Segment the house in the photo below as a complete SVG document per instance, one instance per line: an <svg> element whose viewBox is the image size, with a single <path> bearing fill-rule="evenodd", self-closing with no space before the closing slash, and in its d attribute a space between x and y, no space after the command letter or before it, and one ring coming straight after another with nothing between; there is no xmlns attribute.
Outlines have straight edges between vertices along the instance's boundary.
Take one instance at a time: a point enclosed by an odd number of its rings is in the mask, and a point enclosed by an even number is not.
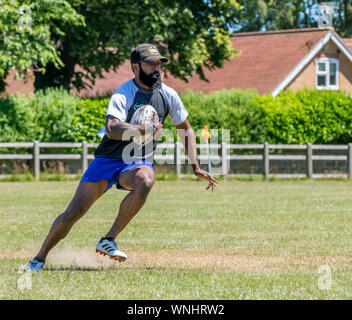
<svg viewBox="0 0 352 320"><path fill-rule="evenodd" d="M217 90L238 88L245 89L256 89L259 94L271 94L275 96L282 90L290 89L294 91L305 87L310 88L333 90L344 90L352 95L352 39L343 39L332 29L307 28L297 29L259 32L237 33L233 34L231 38L234 48L241 50L241 55L227 61L221 69L205 70L205 76L210 82L205 82L195 75L189 78L187 83L168 74L164 75L164 82L181 93L187 89L191 89L195 91L212 92ZM80 96L94 96L112 93L121 83L133 77L129 62L127 61L115 72L105 72L102 78L97 80L93 89L88 89L80 92ZM15 90L13 81L7 89L9 93L23 89L18 84ZM28 91L29 85L22 87Z"/></svg>
<svg viewBox="0 0 352 320"><path fill-rule="evenodd" d="M247 89L251 88L255 89L261 94L271 94L275 96L282 90L289 89L293 91L306 87L319 89L342 90L352 93L352 39L342 39L331 29L309 28L305 29L297 29L273 31L240 33L233 35L231 39L235 48L242 52L241 56L232 59L224 64L223 68L212 71L205 70L205 75L210 82L201 81L198 76L190 79L188 84L173 78L167 79L166 83L181 92L188 88L198 91L211 92L225 88L229 89L236 88Z"/></svg>

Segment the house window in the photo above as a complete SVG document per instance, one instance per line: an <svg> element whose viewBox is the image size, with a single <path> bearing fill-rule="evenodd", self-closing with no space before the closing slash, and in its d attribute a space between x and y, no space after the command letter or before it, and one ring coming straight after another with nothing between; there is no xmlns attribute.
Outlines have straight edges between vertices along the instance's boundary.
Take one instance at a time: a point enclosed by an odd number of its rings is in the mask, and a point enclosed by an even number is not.
<svg viewBox="0 0 352 320"><path fill-rule="evenodd" d="M337 59L331 58L321 58L316 60L316 72L317 76L316 81L316 89L334 90L338 90L338 80L339 66L339 62Z"/></svg>

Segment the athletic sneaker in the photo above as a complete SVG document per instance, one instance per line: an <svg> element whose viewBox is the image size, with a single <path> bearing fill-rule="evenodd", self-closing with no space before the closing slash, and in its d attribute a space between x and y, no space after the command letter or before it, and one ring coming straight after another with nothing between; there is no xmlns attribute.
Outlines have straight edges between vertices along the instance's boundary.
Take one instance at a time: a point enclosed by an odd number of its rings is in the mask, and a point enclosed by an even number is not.
<svg viewBox="0 0 352 320"><path fill-rule="evenodd" d="M26 271L38 271L42 269L44 267L45 263L45 262L40 260L36 258L30 261L29 262L27 266Z"/></svg>
<svg viewBox="0 0 352 320"><path fill-rule="evenodd" d="M127 259L127 255L123 252L118 250L117 246L115 241L110 239L102 238L98 243L96 247L96 252L100 254L105 256L106 255L110 256L110 259L118 260L119 262L124 261Z"/></svg>

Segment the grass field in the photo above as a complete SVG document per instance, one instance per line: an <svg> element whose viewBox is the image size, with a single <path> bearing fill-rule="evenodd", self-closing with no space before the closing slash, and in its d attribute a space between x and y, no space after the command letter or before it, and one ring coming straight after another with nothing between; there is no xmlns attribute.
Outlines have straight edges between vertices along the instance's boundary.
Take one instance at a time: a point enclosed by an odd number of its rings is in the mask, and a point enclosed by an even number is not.
<svg viewBox="0 0 352 320"><path fill-rule="evenodd" d="M145 206L117 239L119 246L130 257L125 263L117 263L95 254L95 245L110 227L116 215L120 200L127 194L123 191L109 190L72 229L70 234L48 255L46 269L39 273L29 274L21 273L21 269L37 251L57 215L63 211L70 200L77 185L77 181L61 182L1 182L0 188L0 299L261 299L352 299L352 257L351 253L352 199L352 183L347 181L244 181L222 182L214 193L205 190L206 182L186 181L175 182L157 181Z"/></svg>

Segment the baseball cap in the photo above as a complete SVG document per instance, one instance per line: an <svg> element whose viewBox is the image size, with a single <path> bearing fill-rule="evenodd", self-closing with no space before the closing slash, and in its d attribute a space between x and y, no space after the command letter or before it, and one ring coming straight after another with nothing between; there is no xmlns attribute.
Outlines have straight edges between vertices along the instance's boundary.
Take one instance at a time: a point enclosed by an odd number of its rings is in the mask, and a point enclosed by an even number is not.
<svg viewBox="0 0 352 320"><path fill-rule="evenodd" d="M131 52L131 63L136 63L139 61L143 61L149 64L151 64L157 61L157 60L161 60L163 62L168 62L168 59L160 54L156 46L151 44L142 44L138 46Z"/></svg>

